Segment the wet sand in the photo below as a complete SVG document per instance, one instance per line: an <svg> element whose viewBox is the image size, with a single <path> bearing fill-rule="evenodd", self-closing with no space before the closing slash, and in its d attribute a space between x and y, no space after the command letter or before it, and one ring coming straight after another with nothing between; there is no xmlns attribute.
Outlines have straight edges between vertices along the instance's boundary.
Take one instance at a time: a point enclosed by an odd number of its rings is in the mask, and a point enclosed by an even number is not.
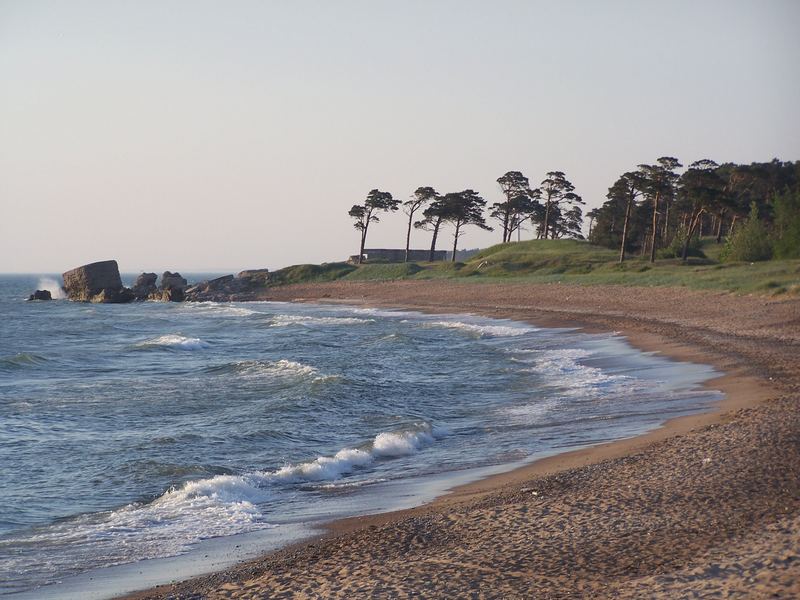
<svg viewBox="0 0 800 600"><path fill-rule="evenodd" d="M637 347L679 359L712 364L726 374L708 385L727 394L716 412L675 419L650 434L555 456L460 488L430 504L417 509L338 521L320 539L291 547L222 572L135 594L128 598L338 598L383 597L592 598L792 598L800 596L800 298L777 299L668 288L428 282L336 283L275 288L265 299L332 302L406 308L434 312L465 312L524 320L547 326L581 326L588 330L621 332Z"/></svg>

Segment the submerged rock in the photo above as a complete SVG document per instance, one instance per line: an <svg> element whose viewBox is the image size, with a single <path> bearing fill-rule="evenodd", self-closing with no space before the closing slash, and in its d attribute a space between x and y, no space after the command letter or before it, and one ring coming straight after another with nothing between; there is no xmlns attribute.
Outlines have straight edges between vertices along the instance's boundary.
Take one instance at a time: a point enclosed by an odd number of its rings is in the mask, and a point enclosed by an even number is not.
<svg viewBox="0 0 800 600"><path fill-rule="evenodd" d="M68 299L73 301L103 303L119 303L131 301L135 298L129 289L123 287L117 263L114 259L87 264L63 273L64 288Z"/></svg>
<svg viewBox="0 0 800 600"><path fill-rule="evenodd" d="M52 300L52 296L50 290L37 290L29 296L28 301L47 301Z"/></svg>

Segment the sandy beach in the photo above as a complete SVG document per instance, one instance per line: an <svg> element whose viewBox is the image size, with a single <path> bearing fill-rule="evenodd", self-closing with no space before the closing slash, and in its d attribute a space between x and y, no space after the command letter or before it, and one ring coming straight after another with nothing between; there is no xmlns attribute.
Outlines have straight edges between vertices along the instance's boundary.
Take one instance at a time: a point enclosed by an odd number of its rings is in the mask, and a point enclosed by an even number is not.
<svg viewBox="0 0 800 600"><path fill-rule="evenodd" d="M264 300L315 301L404 308L433 312L464 312L529 321L539 325L581 327L588 330L621 332L637 347L679 359L712 364L725 374L709 384L727 395L716 412L677 419L646 435L560 455L459 488L429 505L406 511L338 521L319 540L299 544L222 572L134 594L126 598L315 598L408 597L443 598L795 598L800 591L800 300L679 289L407 281L390 283L334 283L274 288Z"/></svg>

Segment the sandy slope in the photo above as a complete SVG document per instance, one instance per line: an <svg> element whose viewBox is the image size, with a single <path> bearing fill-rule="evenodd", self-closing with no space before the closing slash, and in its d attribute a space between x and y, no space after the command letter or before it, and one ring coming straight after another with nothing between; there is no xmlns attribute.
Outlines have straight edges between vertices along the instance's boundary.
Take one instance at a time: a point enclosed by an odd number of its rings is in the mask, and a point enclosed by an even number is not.
<svg viewBox="0 0 800 600"><path fill-rule="evenodd" d="M715 597L800 598L800 302L675 289L478 283L398 282L375 284L338 283L280 288L269 295L272 300L318 299L451 312L470 312L532 320L541 324L581 324L594 329L622 331L639 347L715 364L729 374L713 383L729 394L719 414L679 419L651 435L560 456L469 486L420 509L339 522L325 539L287 549L225 572L137 594L138 598L424 597L585 598Z"/></svg>

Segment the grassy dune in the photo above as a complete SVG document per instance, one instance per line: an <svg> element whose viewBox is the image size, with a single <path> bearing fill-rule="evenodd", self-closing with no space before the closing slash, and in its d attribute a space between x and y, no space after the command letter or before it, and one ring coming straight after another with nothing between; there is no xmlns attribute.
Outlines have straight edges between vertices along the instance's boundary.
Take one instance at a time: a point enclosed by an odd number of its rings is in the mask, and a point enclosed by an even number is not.
<svg viewBox="0 0 800 600"><path fill-rule="evenodd" d="M305 283L319 281L348 280L371 281L406 279L440 279L496 282L571 283L587 285L610 284L633 286L660 286L726 290L738 293L748 293L800 295L800 260L769 261L754 263L720 263L717 259L721 247L712 240L705 240L703 246L704 258L691 258L687 265L676 259L661 259L652 264L639 257L632 257L620 266L617 261L617 252L575 240L534 240L524 242L501 244L487 248L463 263L379 263L357 266L340 263L291 266L273 273L273 284Z"/></svg>

